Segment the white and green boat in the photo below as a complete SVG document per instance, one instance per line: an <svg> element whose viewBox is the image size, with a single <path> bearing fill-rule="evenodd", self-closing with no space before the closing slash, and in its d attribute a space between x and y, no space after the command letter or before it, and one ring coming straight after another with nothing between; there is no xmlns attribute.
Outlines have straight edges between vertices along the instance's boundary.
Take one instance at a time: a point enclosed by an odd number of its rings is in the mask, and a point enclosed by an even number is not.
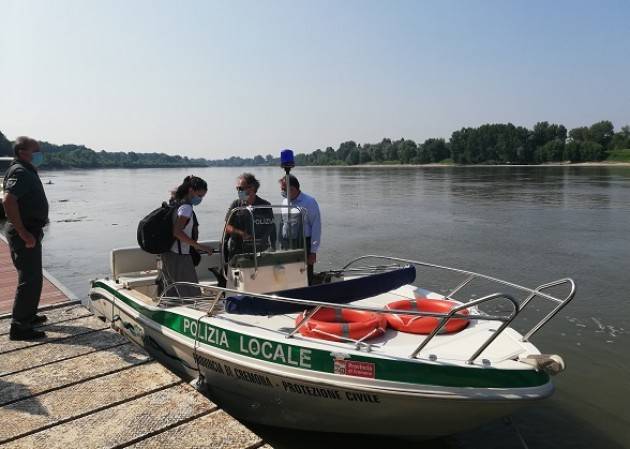
<svg viewBox="0 0 630 449"><path fill-rule="evenodd" d="M294 247L258 250L255 243L252 252L235 255L224 265L224 255L204 255L198 268L200 284L172 284L158 294L159 267L157 257L134 247L111 251L111 277L92 281L90 296L91 309L134 342L146 348L164 364L203 383L210 397L238 419L275 426L316 431L420 437L433 437L458 432L511 413L524 406L549 397L554 389L550 376L565 368L560 356L543 354L528 340L575 296L575 283L570 279L561 279L532 289L477 273L416 261L377 256L364 256L322 275L323 284L307 287L305 250ZM553 309L526 333L520 334L509 325L533 300L552 301ZM424 281L447 274L461 277L458 286L440 294L427 291L416 269L429 273ZM424 322L426 335L385 328L382 314L388 314L389 323L402 319L413 328L416 323ZM211 272L224 271L228 288L220 288ZM419 305L432 300L448 308L427 310ZM176 293L186 287L198 293L184 297ZM566 295L551 296L551 290L566 289ZM205 242L217 248L224 248L224 241ZM369 330L357 336L356 322ZM340 319L321 318L330 310ZM311 325L316 319L327 325L320 329ZM500 311L488 312L486 305L496 305ZM521 298L500 291L522 292ZM478 292L482 283L487 289L485 294ZM464 325L449 329L454 321ZM254 220L255 208L247 208ZM376 316L377 325L367 323Z"/></svg>

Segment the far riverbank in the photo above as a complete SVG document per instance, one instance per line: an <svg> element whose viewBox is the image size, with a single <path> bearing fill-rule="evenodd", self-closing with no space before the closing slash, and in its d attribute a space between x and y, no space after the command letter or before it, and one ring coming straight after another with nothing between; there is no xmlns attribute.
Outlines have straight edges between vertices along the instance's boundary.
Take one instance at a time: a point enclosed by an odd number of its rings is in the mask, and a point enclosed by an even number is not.
<svg viewBox="0 0 630 449"><path fill-rule="evenodd" d="M487 168L499 167L503 168L508 167L593 167L601 166L610 167L630 167L630 162L610 162L603 161L599 162L559 163L531 164L449 164L441 163L419 164L368 164L346 165L304 165L300 167L319 168L339 168L343 169L360 168L430 168L463 167L468 168L472 167ZM52 172L68 170L106 170L129 169L139 170L144 169L176 169L189 168L193 169L208 168L247 168L245 169L275 167L275 165L240 165L238 166L219 167L213 166L192 166L188 167L176 166L160 166L154 167L150 166L116 167L91 167L41 168L39 172Z"/></svg>
<svg viewBox="0 0 630 449"><path fill-rule="evenodd" d="M505 167L575 167L584 166L593 167L597 166L616 167L630 167L630 162L610 162L602 161L600 162L558 163L532 164L451 164L441 163L419 164L369 164L347 165L313 165L307 167L314 168L320 167L325 168L335 167L336 168L354 168L358 167L363 168L408 168L410 167L415 168L450 167L484 167L482 168Z"/></svg>

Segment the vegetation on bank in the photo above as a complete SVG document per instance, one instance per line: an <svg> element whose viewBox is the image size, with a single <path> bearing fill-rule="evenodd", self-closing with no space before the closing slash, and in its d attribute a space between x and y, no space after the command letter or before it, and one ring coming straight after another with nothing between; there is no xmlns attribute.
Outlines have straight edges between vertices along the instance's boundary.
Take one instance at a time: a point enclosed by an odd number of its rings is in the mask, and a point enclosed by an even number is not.
<svg viewBox="0 0 630 449"><path fill-rule="evenodd" d="M381 164L385 165L442 163L447 164L537 164L553 162L586 162L597 161L630 162L630 126L624 126L616 133L611 121L601 121L591 125L568 130L563 125L539 122L531 129L511 124L486 124L476 128L469 127L453 132L449 140L432 137L419 144L409 139L392 140L387 138L378 143L357 144L353 141L342 142L337 149L330 147L296 155L296 164L301 165L320 165L324 166L345 165ZM174 156L158 153L112 152L96 151L81 145L54 145L47 142L40 142L46 154L44 168L112 168L230 166L274 166L279 164L279 159L269 154L265 156L257 155L252 158L233 157L219 160L193 159L183 156ZM0 155L12 155L11 144L0 131Z"/></svg>
<svg viewBox="0 0 630 449"><path fill-rule="evenodd" d="M137 168L160 167L204 167L209 165L208 161L202 158L194 159L177 155L173 156L162 153L111 152L101 151L97 152L82 145L56 145L45 142L39 142L45 154L45 158L41 168L55 169L76 168ZM12 144L0 131L0 156L13 156Z"/></svg>
<svg viewBox="0 0 630 449"><path fill-rule="evenodd" d="M616 162L626 162L630 163L630 149L616 149L608 151L610 152L608 156L607 161Z"/></svg>
<svg viewBox="0 0 630 449"><path fill-rule="evenodd" d="M409 139L392 140L387 138L378 143L357 144L353 141L342 142L337 148L318 149L308 154L296 154L297 165L362 165L376 164L383 165L440 163L447 164L537 164L555 162L621 161L619 150L630 148L630 126L623 126L619 132L614 132L614 125L609 121L600 121L588 127L578 127L569 131L562 125L539 122L531 130L511 124L486 124L476 128L463 128L453 133L448 141L440 138L430 138L419 144ZM259 155L252 159L234 157L227 159L210 161L210 166L231 166L276 165L279 161L270 155L264 157Z"/></svg>

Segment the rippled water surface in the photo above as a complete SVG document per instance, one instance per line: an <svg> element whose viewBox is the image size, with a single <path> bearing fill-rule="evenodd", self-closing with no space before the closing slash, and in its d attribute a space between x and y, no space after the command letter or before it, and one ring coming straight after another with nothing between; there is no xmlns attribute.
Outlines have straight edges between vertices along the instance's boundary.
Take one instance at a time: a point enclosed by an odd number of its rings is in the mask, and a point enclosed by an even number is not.
<svg viewBox="0 0 630 449"><path fill-rule="evenodd" d="M385 254L428 261L489 274L531 287L566 276L574 277L579 289L574 301L532 340L544 352L562 354L568 369L554 380L558 390L550 400L518 413L513 418L529 448L630 448L630 294L628 288L630 261L630 167L535 167L395 168L297 168L303 190L319 199L323 220L323 238L318 269L337 267L347 260L365 254ZM111 248L134 245L137 221L166 198L169 189L179 183L191 170L170 169L43 172L42 176L51 205L51 223L44 244L45 267L77 294L85 297L90 279L106 275L109 270L108 254ZM197 208L202 238L218 238L226 210L234 195L234 178L243 170L230 168L209 168L194 171L207 180L211 188L202 205ZM473 432L424 443L394 442L400 448L522 448L515 429L497 421ZM393 444L390 440L344 435L322 435L263 428L255 428L277 448L355 447L380 448ZM278 168L258 168L253 170L263 183L259 195L275 204L280 203L277 179L283 174ZM545 304L533 304L532 312L546 312ZM420 284L436 281L419 273ZM418 420L428 420L431 416L418 416Z"/></svg>

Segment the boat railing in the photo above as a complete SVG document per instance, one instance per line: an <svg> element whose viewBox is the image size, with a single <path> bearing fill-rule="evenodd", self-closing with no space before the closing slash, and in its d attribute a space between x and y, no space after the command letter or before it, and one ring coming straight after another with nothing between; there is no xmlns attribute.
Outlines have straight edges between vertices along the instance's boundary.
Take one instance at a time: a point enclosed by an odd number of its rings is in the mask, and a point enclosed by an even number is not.
<svg viewBox="0 0 630 449"><path fill-rule="evenodd" d="M355 310L379 313L414 315L420 317L434 317L442 320L435 332L425 338L422 344L411 354L409 358L416 358L418 354L451 318L471 319L503 322L502 326L486 340L467 362L472 363L512 321L518 312L518 303L513 297L502 293L495 293L457 307L447 314L443 313L408 310L387 309L382 307L365 306L353 304L338 304L319 301L289 298L271 294L251 293L217 286L186 282L176 282L168 285L158 299L158 307L188 306L205 312L211 316L216 310L220 299L228 295L246 295L262 299L303 305L305 309L312 308L301 321L290 331L286 332L286 338L292 338L316 311L323 307L345 310ZM513 305L513 311L507 316L471 313L467 314L456 313L464 309L471 308L479 304L496 300L503 300ZM198 288L200 292L199 296L192 297L170 296L169 292L178 290L182 286ZM336 336L334 337L353 343L357 349L365 348L368 352L373 348L371 344L365 342L365 338L358 340ZM205 292L213 292L206 296Z"/></svg>
<svg viewBox="0 0 630 449"><path fill-rule="evenodd" d="M454 295L463 290L475 280L480 279L510 287L528 294L522 301L518 303L516 315L520 314L535 298L539 297L555 303L555 307L529 330L525 332L521 341L526 342L564 308L574 298L576 291L575 282L570 278L564 278L540 285L533 289L494 277L470 271L419 261L388 256L372 255L366 255L354 259L347 263L339 272L343 273L350 272L367 274L367 272L373 273L385 269L390 269L393 265L386 265L349 268L357 262L368 259L379 259L391 262L410 264L416 266L437 269L461 274L466 277L463 281L443 296L448 299L455 300ZM552 287L568 286L568 292L565 297L559 298L545 292ZM471 301L465 303L470 305Z"/></svg>
<svg viewBox="0 0 630 449"><path fill-rule="evenodd" d="M481 345L467 361L468 364L472 364L480 355L503 331L514 319L518 314L518 302L511 296L506 294L496 293L460 305L452 309L446 316L442 318L439 324L434 329L412 353L410 357L415 358L444 327L451 318L459 311L491 301L500 299L504 299L510 302L513 307L513 309L509 316L505 318L502 317L496 318L504 323Z"/></svg>
<svg viewBox="0 0 630 449"><path fill-rule="evenodd" d="M203 284L187 282L175 282L167 285L159 296L157 306L160 308L166 308L184 306L210 313L216 305L219 299L223 296L223 292L217 292L215 286L211 289L207 286ZM186 296L180 292L180 287L185 287L187 292L190 289L197 289L200 294L193 296ZM208 294L204 294L209 291L213 293Z"/></svg>
<svg viewBox="0 0 630 449"><path fill-rule="evenodd" d="M229 262L225 251L228 237L227 228L231 223L234 215L240 212L246 212L249 216L251 226L249 230L251 233L251 239L253 250L252 254L254 267L251 276L252 280L256 278L258 271L258 252L254 210L271 210L272 214L275 209L283 210L287 210L287 225L288 238L290 239L292 230L291 215L298 215L300 218L300 224L303 223L306 213L306 209L298 206L278 205L248 205L246 206L238 206L231 209L225 222L220 246L221 264L223 268L223 275L226 279L228 276L227 270ZM301 247L304 251L304 259L306 262L306 237L302 231L301 240ZM283 227L285 222L280 222L280 228L273 231L281 233L280 238L282 238ZM276 223L274 222L274 228Z"/></svg>
<svg viewBox="0 0 630 449"><path fill-rule="evenodd" d="M556 303L556 307L524 334L522 341L527 341L573 299L577 290L574 282L570 277L544 284L532 289L493 277L469 271L424 262L386 256L368 255L352 260L336 273L341 274L364 275L400 268L401 264L432 268L461 274L467 277L462 282L448 292L444 297L463 303L447 313L430 312L411 310L401 310L351 304L340 304L311 300L290 298L272 294L254 293L210 285L185 282L178 282L168 285L160 296L158 302L158 307L187 306L202 310L211 315L216 311L219 300L229 295L245 295L268 300L302 305L306 309L311 308L294 328L286 333L286 338L292 338L308 320L321 308L347 309L380 313L413 315L420 317L434 317L440 320L438 325L419 345L409 356L416 359L419 354L440 332L451 318L474 320L501 321L501 326L477 348L467 361L471 365L484 351L537 296ZM525 299L520 302L511 295L498 292L464 302L454 298L455 293L460 293L476 279L481 279L516 289L527 293ZM509 304L513 310L507 315L500 315L484 313L478 309L478 305L499 301ZM380 259L395 262L388 265L375 265L351 268L356 262L371 258ZM569 287L569 293L563 298L558 298L545 292L551 288L565 285ZM199 295L192 297L182 297L177 289L180 285L199 289ZM359 349L364 348L371 351L372 345L362 340L343 338L341 340L351 342ZM467 314L459 313L463 310L468 310ZM169 295L174 290L177 296ZM430 360L436 356L429 355Z"/></svg>

